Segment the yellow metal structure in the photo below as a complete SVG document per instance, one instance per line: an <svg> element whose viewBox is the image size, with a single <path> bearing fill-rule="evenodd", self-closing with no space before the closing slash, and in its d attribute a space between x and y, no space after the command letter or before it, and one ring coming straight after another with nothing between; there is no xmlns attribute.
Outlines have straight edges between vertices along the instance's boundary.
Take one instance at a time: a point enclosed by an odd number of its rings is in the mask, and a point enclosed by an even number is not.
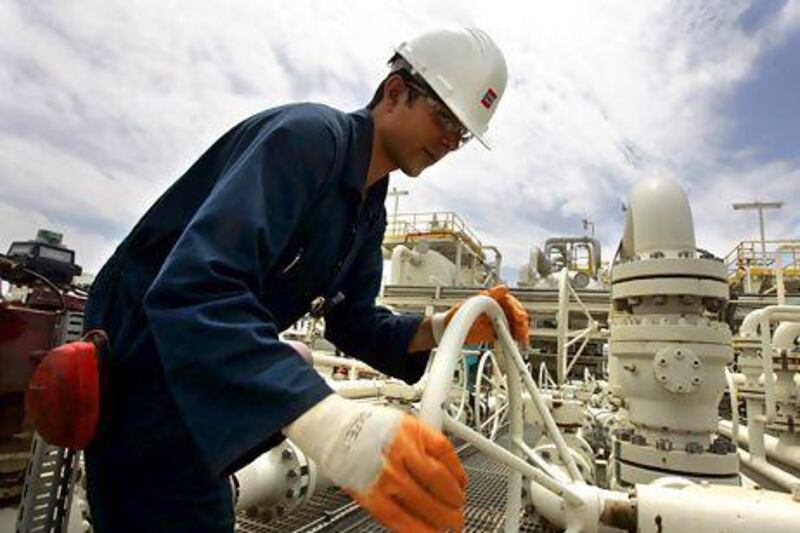
<svg viewBox="0 0 800 533"><path fill-rule="evenodd" d="M453 212L432 212L427 213L397 214L389 219L384 238L383 247L390 251L397 245L402 244L406 245L423 241L428 243L435 249L452 261L456 261L456 255L459 245L464 246L469 253L484 262L485 252L481 243L473 231L469 229L461 218Z"/></svg>
<svg viewBox="0 0 800 533"><path fill-rule="evenodd" d="M736 292L761 294L775 292L775 253L779 248L785 249L782 253L782 270L785 284L791 288L800 286L800 240L765 240L765 252L761 247L761 241L750 240L740 242L724 259L728 275L729 285Z"/></svg>

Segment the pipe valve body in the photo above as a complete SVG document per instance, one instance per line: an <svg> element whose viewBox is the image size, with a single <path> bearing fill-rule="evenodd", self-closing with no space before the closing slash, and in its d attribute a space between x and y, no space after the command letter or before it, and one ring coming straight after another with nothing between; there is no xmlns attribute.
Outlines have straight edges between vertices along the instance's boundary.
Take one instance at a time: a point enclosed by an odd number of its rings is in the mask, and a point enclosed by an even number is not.
<svg viewBox="0 0 800 533"><path fill-rule="evenodd" d="M612 485L621 486L650 482L659 477L673 475L725 484L739 484L738 461L735 451L715 437L718 404L725 387L724 367L732 360L731 334L727 325L719 319L728 299L728 288L724 263L697 252L690 209L686 195L676 182L657 179L637 184L630 195L627 222L620 255L611 272L612 310L610 324L609 382L612 393L623 399L630 421L629 427L618 430L613 441Z"/></svg>

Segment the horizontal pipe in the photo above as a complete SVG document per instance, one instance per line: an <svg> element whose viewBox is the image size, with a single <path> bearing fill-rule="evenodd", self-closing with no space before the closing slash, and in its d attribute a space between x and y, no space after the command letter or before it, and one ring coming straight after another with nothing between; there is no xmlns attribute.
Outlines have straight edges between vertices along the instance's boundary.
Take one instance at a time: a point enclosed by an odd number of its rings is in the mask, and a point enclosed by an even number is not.
<svg viewBox="0 0 800 533"><path fill-rule="evenodd" d="M552 524L562 529L566 527L566 510L562 499L549 490L534 481L529 481L530 499L534 504L537 513L542 515Z"/></svg>
<svg viewBox="0 0 800 533"><path fill-rule="evenodd" d="M680 489L643 485L636 485L637 531L643 533L693 531L739 533L800 531L800 502L794 501L790 495L772 491L745 489L739 487L710 484L706 486L698 485Z"/></svg>
<svg viewBox="0 0 800 533"><path fill-rule="evenodd" d="M757 329L763 316L769 321L783 320L790 321L796 321L800 320L800 306L784 305L774 305L755 310L749 313L745 317L740 328L740 336L745 337L756 337Z"/></svg>
<svg viewBox="0 0 800 533"><path fill-rule="evenodd" d="M287 489L286 482L286 472L281 467L280 451L274 449L260 456L254 461L235 473L238 488L238 492L235 506L237 510L248 509L257 505L273 506L281 501Z"/></svg>
<svg viewBox="0 0 800 533"><path fill-rule="evenodd" d="M352 399L356 399L381 396L386 386L386 382L382 380L376 380L360 379L356 380L331 381L327 383L333 388L336 393L345 398Z"/></svg>
<svg viewBox="0 0 800 533"><path fill-rule="evenodd" d="M779 439L773 436L764 434L764 446L767 457L791 467L800 469L800 446L788 446L781 443ZM721 420L718 425L719 432L724 435L733 439L732 425L730 421L725 420ZM740 425L736 440L740 443L749 447L747 435L747 426Z"/></svg>
<svg viewBox="0 0 800 533"><path fill-rule="evenodd" d="M769 479L780 486L784 489L790 492L797 490L796 487L800 487L800 479L792 475L769 463L765 459L758 457L754 457L745 450L739 449L738 453L740 461L756 472ZM800 502L797 511L800 515Z"/></svg>
<svg viewBox="0 0 800 533"><path fill-rule="evenodd" d="M739 336L745 338L756 338L760 327L762 362L764 376L765 398L765 422L774 420L776 413L775 388L774 378L772 370L773 361L771 349L772 347L769 328L770 322L782 320L793 322L800 322L800 306L780 305L774 305L755 310L747 314L740 327Z"/></svg>
<svg viewBox="0 0 800 533"><path fill-rule="evenodd" d="M775 331L773 336L772 343L774 348L780 350L784 349L788 350L792 348L795 340L800 334L800 323L796 322L782 322Z"/></svg>
<svg viewBox="0 0 800 533"><path fill-rule="evenodd" d="M292 502L299 503L299 495L289 496L287 492L290 488L290 480L295 479L301 474L297 471L297 466L308 465L307 473L309 477L307 485L308 491L302 497L304 501L311 497L315 491L332 486L332 482L325 476L320 471L292 442L287 440L284 444L272 449L258 457L252 462L235 473L236 497L234 504L237 511L252 508L258 506L271 507L279 504ZM291 450L291 460L283 455Z"/></svg>
<svg viewBox="0 0 800 533"><path fill-rule="evenodd" d="M375 374L380 374L380 372L360 361L355 359L341 357L315 353L313 355L313 362L314 366L327 367L342 367L351 368L360 371L369 372Z"/></svg>
<svg viewBox="0 0 800 533"><path fill-rule="evenodd" d="M530 491L529 498L535 507L537 513L543 516L552 524L569 532L583 533L589 531L597 531L600 524L614 528L629 531L637 531L637 515L636 502L625 492L611 491L588 485L574 486L586 503L578 508L572 507L537 483L530 481L528 486Z"/></svg>

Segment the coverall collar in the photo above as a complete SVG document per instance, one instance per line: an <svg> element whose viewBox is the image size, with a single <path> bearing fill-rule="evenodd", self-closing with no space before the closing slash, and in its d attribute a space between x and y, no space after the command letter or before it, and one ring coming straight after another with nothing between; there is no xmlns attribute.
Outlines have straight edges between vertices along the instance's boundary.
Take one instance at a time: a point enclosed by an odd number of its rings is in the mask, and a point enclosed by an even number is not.
<svg viewBox="0 0 800 533"><path fill-rule="evenodd" d="M373 130L373 119L368 109L363 108L349 114L354 124L352 131L353 138L349 145L349 152L343 178L343 184L358 193L362 201L367 197L366 184L372 150ZM381 179L376 185L389 180Z"/></svg>

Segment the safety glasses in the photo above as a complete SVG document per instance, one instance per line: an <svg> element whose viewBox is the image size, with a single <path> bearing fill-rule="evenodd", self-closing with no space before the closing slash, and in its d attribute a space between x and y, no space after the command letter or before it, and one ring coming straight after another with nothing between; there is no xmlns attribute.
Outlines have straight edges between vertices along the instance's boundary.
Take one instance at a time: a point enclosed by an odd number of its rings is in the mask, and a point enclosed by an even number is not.
<svg viewBox="0 0 800 533"><path fill-rule="evenodd" d="M427 103L433 112L433 116L448 135L453 135L457 136L459 143L459 147L470 141L474 135L465 127L461 123L458 119L447 107L440 99L425 88L406 76L400 75L408 87L425 98Z"/></svg>

